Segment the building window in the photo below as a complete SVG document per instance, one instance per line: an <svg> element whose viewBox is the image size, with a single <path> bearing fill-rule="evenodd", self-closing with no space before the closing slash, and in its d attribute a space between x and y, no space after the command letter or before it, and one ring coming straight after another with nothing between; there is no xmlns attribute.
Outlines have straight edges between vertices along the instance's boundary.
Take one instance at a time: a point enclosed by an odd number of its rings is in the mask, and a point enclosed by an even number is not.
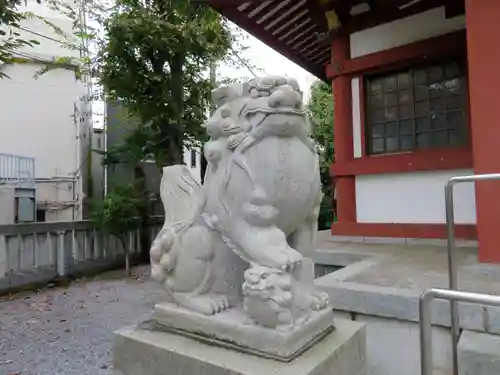
<svg viewBox="0 0 500 375"><path fill-rule="evenodd" d="M42 209L37 209L36 212L36 222L46 222L46 210Z"/></svg>
<svg viewBox="0 0 500 375"><path fill-rule="evenodd" d="M385 75L371 77L366 80L367 104L367 145L369 154L383 154L409 151L434 147L450 147L464 145L467 141L466 111L467 95L465 67L462 62L454 61Z"/></svg>
<svg viewBox="0 0 500 375"><path fill-rule="evenodd" d="M15 222L17 223L34 222L36 218L35 215L35 199L28 197L15 197Z"/></svg>
<svg viewBox="0 0 500 375"><path fill-rule="evenodd" d="M191 168L195 168L197 164L197 154L196 150L192 149L190 152L191 160Z"/></svg>

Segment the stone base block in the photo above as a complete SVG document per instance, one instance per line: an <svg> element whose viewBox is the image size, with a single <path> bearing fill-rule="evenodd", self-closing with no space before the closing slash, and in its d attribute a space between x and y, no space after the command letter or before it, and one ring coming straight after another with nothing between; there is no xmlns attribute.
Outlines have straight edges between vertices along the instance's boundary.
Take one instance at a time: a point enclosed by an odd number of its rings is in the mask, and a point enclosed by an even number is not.
<svg viewBox="0 0 500 375"><path fill-rule="evenodd" d="M459 361L459 375L496 375L500 374L500 336L483 333L468 331L464 331L461 336L458 347Z"/></svg>
<svg viewBox="0 0 500 375"><path fill-rule="evenodd" d="M116 332L113 356L115 374L126 375L272 375L280 374L297 375L364 375L366 358L365 333L364 324L346 320L336 320L336 329L298 357L287 363L264 358L230 349L212 345L178 334L140 329L135 327L122 329Z"/></svg>
<svg viewBox="0 0 500 375"><path fill-rule="evenodd" d="M189 337L209 343L272 359L288 362L296 357L320 340L326 335L333 331L333 311L329 309L311 313L310 317L304 322L293 329L271 329L259 326L248 320L247 316L240 307L233 308L218 314L211 316L202 315L169 303L162 303L155 306L153 318L160 330L186 335Z"/></svg>

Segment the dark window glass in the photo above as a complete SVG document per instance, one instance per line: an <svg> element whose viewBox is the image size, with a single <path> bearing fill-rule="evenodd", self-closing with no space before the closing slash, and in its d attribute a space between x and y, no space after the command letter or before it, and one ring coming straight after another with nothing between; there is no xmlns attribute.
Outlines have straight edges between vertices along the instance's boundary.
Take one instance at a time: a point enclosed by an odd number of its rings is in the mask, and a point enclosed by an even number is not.
<svg viewBox="0 0 500 375"><path fill-rule="evenodd" d="M433 147L461 146L467 142L466 119L466 73L464 65L460 62L447 62L422 68L367 79L367 131L368 149L371 154L391 153Z"/></svg>
<svg viewBox="0 0 500 375"><path fill-rule="evenodd" d="M37 209L36 212L36 221L39 222L45 222L46 220L46 210L41 209Z"/></svg>

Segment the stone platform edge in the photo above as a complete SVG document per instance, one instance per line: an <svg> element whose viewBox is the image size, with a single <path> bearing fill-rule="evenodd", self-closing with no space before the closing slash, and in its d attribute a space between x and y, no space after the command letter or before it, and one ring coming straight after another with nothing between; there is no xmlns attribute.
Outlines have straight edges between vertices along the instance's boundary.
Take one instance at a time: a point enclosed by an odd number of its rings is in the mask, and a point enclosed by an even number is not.
<svg viewBox="0 0 500 375"><path fill-rule="evenodd" d="M315 285L329 295L330 302L335 311L342 311L412 322L419 322L418 305L422 292L415 290L392 287L377 286L347 281L367 269L384 261L388 255L358 254L359 258L338 271L320 277L315 280ZM459 318L461 328L474 331L496 334L500 334L500 308L467 303L459 303ZM431 303L431 320L433 325L445 327L450 327L449 302L442 300L436 300ZM324 265L336 265L336 256L343 260L346 256L343 252L319 249L316 253L316 259L321 259L320 263Z"/></svg>

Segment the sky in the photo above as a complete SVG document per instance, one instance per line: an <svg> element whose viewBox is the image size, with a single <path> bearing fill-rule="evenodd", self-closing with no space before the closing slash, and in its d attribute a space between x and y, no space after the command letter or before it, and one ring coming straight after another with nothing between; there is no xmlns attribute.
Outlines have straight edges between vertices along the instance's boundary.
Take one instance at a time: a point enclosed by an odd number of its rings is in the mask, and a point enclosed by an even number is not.
<svg viewBox="0 0 500 375"><path fill-rule="evenodd" d="M259 40L248 33L240 29L233 25L234 28L243 35L244 39L241 43L248 48L239 55L249 60L253 66L259 70L254 73L259 76L268 75L283 75L297 80L304 94L304 101L308 100L310 92L310 87L316 78L305 70L277 52ZM218 76L224 76L234 78L252 77L252 73L248 69L242 68L236 69L227 65L218 66Z"/></svg>
<svg viewBox="0 0 500 375"><path fill-rule="evenodd" d="M241 44L247 48L239 56L248 60L255 69L254 73L258 76L271 75L280 75L289 77L297 80L303 93L304 103L308 100L312 83L317 79L305 70L246 32L232 25L239 32L242 37ZM236 68L228 64L222 64L217 67L217 76L220 78L227 77L242 80L253 77L252 73L245 67L240 67ZM94 121L94 127L103 128L103 115L104 105L101 101L93 103Z"/></svg>

